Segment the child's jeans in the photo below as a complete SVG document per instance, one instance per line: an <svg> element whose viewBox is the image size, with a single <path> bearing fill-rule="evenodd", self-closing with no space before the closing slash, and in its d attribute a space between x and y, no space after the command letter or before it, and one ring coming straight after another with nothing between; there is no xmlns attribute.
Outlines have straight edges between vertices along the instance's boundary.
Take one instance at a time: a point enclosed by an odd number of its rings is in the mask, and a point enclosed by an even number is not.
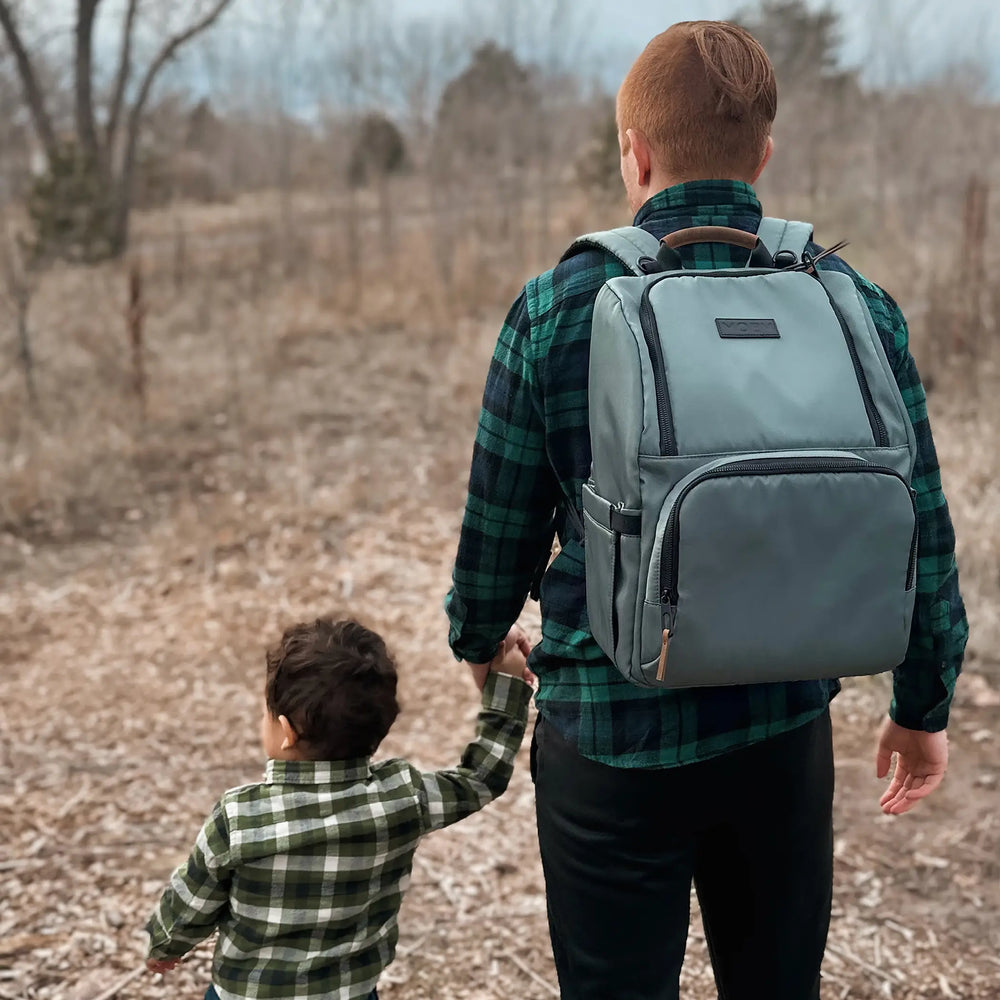
<svg viewBox="0 0 1000 1000"><path fill-rule="evenodd" d="M218 994L215 990L213 985L210 984L205 994L204 1000L219 1000ZM378 1000L377 991L373 989L367 1000Z"/></svg>

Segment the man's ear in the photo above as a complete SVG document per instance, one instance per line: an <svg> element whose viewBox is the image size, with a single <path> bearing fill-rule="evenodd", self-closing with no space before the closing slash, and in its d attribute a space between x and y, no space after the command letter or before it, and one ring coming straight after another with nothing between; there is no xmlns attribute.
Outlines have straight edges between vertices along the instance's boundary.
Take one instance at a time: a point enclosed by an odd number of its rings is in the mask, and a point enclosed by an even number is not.
<svg viewBox="0 0 1000 1000"><path fill-rule="evenodd" d="M773 138L768 135L763 156L758 166L750 179L750 184L754 184L757 180L767 165L773 153L774 145Z"/></svg>
<svg viewBox="0 0 1000 1000"><path fill-rule="evenodd" d="M644 135L635 129L629 128L625 133L629 143L629 155L634 158L637 174L637 184L643 188L649 185L652 166L650 146Z"/></svg>
<svg viewBox="0 0 1000 1000"><path fill-rule="evenodd" d="M284 751L292 749L298 741L299 737L297 733L285 715L279 715L278 720L283 736L283 741L280 749Z"/></svg>

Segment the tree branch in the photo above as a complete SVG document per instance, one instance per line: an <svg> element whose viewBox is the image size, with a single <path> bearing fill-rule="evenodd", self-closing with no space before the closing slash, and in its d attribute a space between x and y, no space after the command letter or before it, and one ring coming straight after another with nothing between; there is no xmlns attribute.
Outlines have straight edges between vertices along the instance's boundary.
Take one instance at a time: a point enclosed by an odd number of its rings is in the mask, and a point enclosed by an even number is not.
<svg viewBox="0 0 1000 1000"><path fill-rule="evenodd" d="M78 0L77 11L75 65L75 117L77 136L88 161L96 165L103 162L95 125L92 90L92 71L93 27L97 6L101 0Z"/></svg>
<svg viewBox="0 0 1000 1000"><path fill-rule="evenodd" d="M234 0L217 0L211 9L200 19L186 29L171 37L162 48L149 66L141 84L131 111L129 133L138 124L156 78L166 63L175 55L179 48L215 23L227 7L231 5Z"/></svg>
<svg viewBox="0 0 1000 1000"><path fill-rule="evenodd" d="M0 0L0 23L15 59L25 102L28 108L37 137L42 144L50 161L55 158L57 151L57 143L52 121L50 117L30 59L22 41L9 4L6 0Z"/></svg>
<svg viewBox="0 0 1000 1000"><path fill-rule="evenodd" d="M115 234L115 245L120 248L125 246L128 236L128 222L131 203L139 129L144 111L157 76L162 69L184 44L213 25L234 0L216 0L208 12L188 27L169 38L149 66L143 78L127 118L124 147L118 181Z"/></svg>
<svg viewBox="0 0 1000 1000"><path fill-rule="evenodd" d="M130 0L123 24L118 66L115 83L113 88L106 129L105 143L110 159L120 122L125 92L131 72L132 38L139 0Z"/></svg>

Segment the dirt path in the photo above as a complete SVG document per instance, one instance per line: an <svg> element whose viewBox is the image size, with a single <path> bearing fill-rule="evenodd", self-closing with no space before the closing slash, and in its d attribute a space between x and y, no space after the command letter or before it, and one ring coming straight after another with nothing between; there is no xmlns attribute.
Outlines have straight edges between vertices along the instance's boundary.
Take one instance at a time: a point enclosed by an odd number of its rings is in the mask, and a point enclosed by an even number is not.
<svg viewBox="0 0 1000 1000"><path fill-rule="evenodd" d="M213 490L177 490L168 502L151 502L105 539L59 547L6 540L7 587L0 595L0 658L6 670L0 708L0 873L0 999L93 1000L138 967L144 946L143 924L171 867L182 859L206 811L224 787L252 779L262 770L254 725L262 679L261 647L288 621L332 610L354 609L389 637L401 666L404 713L383 749L430 767L452 764L470 731L476 704L471 685L447 652L441 603L453 557L485 341L469 342L466 360L456 368L453 352L389 332L371 350L343 336L295 343L304 361L268 398L287 415L279 423L249 429L241 462L208 454L191 476L212 475ZM953 719L953 769L943 790L914 814L894 821L880 816L871 762L873 733L888 701L883 681L851 682L835 704L838 762L835 918L826 965L826 998L997 998L1000 994L1000 830L997 753L999 709L990 685L973 671L963 681ZM380 993L405 1000L555 997L525 746L512 787L496 806L422 844L403 914L400 956L384 977ZM205 948L165 982L147 976L122 987L122 997L200 997L209 973ZM690 1000L715 996L698 923L692 930L684 978Z"/></svg>

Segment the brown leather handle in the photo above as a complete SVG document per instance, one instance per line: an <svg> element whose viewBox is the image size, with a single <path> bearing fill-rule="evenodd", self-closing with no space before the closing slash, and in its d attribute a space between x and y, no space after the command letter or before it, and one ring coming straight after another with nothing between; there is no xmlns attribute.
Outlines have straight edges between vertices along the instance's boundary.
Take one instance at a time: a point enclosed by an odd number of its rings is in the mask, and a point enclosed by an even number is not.
<svg viewBox="0 0 1000 1000"><path fill-rule="evenodd" d="M666 235L660 242L671 248L676 248L699 243L721 243L735 246L749 250L755 249L758 242L757 235L729 227L712 226L686 228Z"/></svg>

